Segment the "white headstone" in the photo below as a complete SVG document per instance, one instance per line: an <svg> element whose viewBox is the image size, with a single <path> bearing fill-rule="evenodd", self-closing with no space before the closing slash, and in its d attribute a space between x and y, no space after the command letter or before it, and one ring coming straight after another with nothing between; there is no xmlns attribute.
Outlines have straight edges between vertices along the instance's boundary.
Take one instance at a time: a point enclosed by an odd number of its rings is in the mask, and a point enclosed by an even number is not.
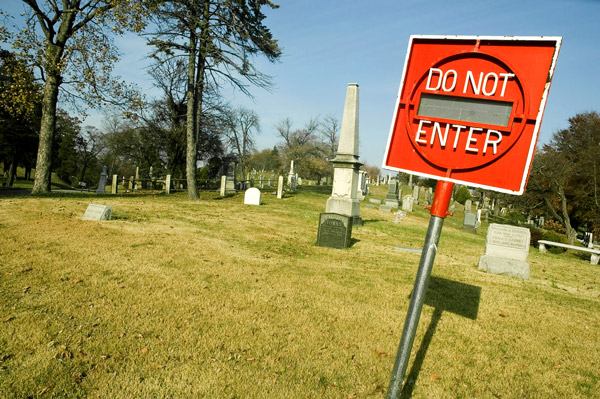
<svg viewBox="0 0 600 399"><path fill-rule="evenodd" d="M530 277L530 270L529 265L526 261L529 252L530 240L530 231L528 228L491 223L489 227L486 240L486 253L480 257L478 270L480 270L495 274L499 274L526 280Z"/></svg>
<svg viewBox="0 0 600 399"><path fill-rule="evenodd" d="M331 197L327 200L326 209L326 213L335 213L353 217L353 226L362 225L362 220L360 217L360 204L357 198L357 192L359 188L359 173L358 169L361 165L358 154L359 144L359 125L358 115L359 107L358 84L354 83L350 83L347 88L344 111L341 125L338 149L336 156L332 161L334 169L334 177Z"/></svg>
<svg viewBox="0 0 600 399"><path fill-rule="evenodd" d="M419 204L419 186L416 186L416 184L413 188L413 195L412 195L414 203L417 204Z"/></svg>
<svg viewBox="0 0 600 399"><path fill-rule="evenodd" d="M224 174L221 178L220 192L220 196L223 197L226 195L227 176L225 175Z"/></svg>
<svg viewBox="0 0 600 399"><path fill-rule="evenodd" d="M165 182L165 192L166 194L170 194L171 190L171 175L166 175Z"/></svg>
<svg viewBox="0 0 600 399"><path fill-rule="evenodd" d="M259 189L253 187L246 190L244 197L244 204L247 205L260 205L261 197L261 193Z"/></svg>
<svg viewBox="0 0 600 399"><path fill-rule="evenodd" d="M523 261L527 259L529 253L530 239L530 231L528 228L492 223L488 229L486 241L486 255L496 256L510 259L521 260Z"/></svg>
<svg viewBox="0 0 600 399"><path fill-rule="evenodd" d="M283 197L283 185L284 183L283 176L280 175L278 179L277 194L277 198L280 199Z"/></svg>
<svg viewBox="0 0 600 399"><path fill-rule="evenodd" d="M111 194L117 194L118 192L118 175L114 174L112 177L111 192Z"/></svg>
<svg viewBox="0 0 600 399"><path fill-rule="evenodd" d="M410 195L406 195L402 200L402 210L405 211L409 212L413 212L413 204L414 200L412 196Z"/></svg>
<svg viewBox="0 0 600 399"><path fill-rule="evenodd" d="M90 204L83 215L82 220L110 220L111 216L112 208L108 206L96 204Z"/></svg>

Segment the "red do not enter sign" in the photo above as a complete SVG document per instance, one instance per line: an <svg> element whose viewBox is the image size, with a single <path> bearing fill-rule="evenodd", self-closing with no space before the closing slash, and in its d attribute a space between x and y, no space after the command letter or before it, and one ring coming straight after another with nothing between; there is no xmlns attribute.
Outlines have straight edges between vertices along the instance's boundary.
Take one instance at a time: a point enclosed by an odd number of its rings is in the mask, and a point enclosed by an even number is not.
<svg viewBox="0 0 600 399"><path fill-rule="evenodd" d="M411 36L383 166L383 168L515 194L522 194L525 188L551 80L561 42L561 37L489 37L455 36Z"/></svg>

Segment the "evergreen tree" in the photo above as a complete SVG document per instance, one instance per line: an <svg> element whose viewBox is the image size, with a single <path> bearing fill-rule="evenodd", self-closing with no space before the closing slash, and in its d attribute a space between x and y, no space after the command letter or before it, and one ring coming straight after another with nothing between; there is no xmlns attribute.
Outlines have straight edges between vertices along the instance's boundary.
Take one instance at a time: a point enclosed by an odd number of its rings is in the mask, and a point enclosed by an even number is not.
<svg viewBox="0 0 600 399"><path fill-rule="evenodd" d="M209 80L217 87L224 82L229 82L245 93L249 94L247 83L267 88L270 82L269 77L259 72L252 63L254 56L263 54L269 61L275 61L280 55L280 49L267 28L263 23L265 16L261 10L264 6L274 8L278 7L269 0L157 0L153 11L159 28L154 34L154 38L150 43L156 47L156 51L167 56L181 57L187 64L186 160L186 173L188 185L188 195L190 199L198 199L196 176L198 145L205 114L204 94Z"/></svg>

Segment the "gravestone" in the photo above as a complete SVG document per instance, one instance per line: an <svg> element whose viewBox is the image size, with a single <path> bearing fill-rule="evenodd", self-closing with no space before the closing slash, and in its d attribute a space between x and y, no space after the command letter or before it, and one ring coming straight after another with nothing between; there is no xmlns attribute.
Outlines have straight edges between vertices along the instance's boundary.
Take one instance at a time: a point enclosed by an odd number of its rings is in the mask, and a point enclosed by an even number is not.
<svg viewBox="0 0 600 399"><path fill-rule="evenodd" d="M385 204L381 204L379 207L379 210L385 212L390 212L392 211L392 207L389 205Z"/></svg>
<svg viewBox="0 0 600 399"><path fill-rule="evenodd" d="M412 196L414 204L419 204L419 186L417 185L416 184L413 188L413 192Z"/></svg>
<svg viewBox="0 0 600 399"><path fill-rule="evenodd" d="M222 158L222 162L220 174L222 176L226 176L225 185L225 194L236 191L236 182L235 171L238 161L237 157L235 155L231 154Z"/></svg>
<svg viewBox="0 0 600 399"><path fill-rule="evenodd" d="M283 187L284 183L283 176L280 175L278 179L277 194L277 198L280 199L283 197Z"/></svg>
<svg viewBox="0 0 600 399"><path fill-rule="evenodd" d="M268 184L271 187L275 186L274 185L274 179L272 175L269 179Z"/></svg>
<svg viewBox="0 0 600 399"><path fill-rule="evenodd" d="M292 175L290 178L290 189L292 192L296 192L297 184L297 179L295 175Z"/></svg>
<svg viewBox="0 0 600 399"><path fill-rule="evenodd" d="M468 198L465 202L464 207L464 211L467 212L471 212L472 210L472 201L469 199Z"/></svg>
<svg viewBox="0 0 600 399"><path fill-rule="evenodd" d="M90 204L87 208L83 216L82 215L82 220L111 220L112 207L108 206L96 204Z"/></svg>
<svg viewBox="0 0 600 399"><path fill-rule="evenodd" d="M171 192L171 175L166 175L165 182L165 192L166 194L170 194Z"/></svg>
<svg viewBox="0 0 600 399"><path fill-rule="evenodd" d="M351 243L352 221L352 216L332 213L320 213L317 243L318 246L342 249L349 247Z"/></svg>
<svg viewBox="0 0 600 399"><path fill-rule="evenodd" d="M333 213L345 215L352 217L352 226L358 226L362 225L362 220L360 216L360 203L357 198L357 188L359 184L359 169L361 165L358 152L359 147L358 110L358 84L354 83L349 83L347 90L346 97L339 138L338 149L334 159L331 160L334 169L332 193L326 204L326 213Z"/></svg>
<svg viewBox="0 0 600 399"><path fill-rule="evenodd" d="M485 196L484 195L483 202L483 207L484 209L488 209L490 206L490 201L489 197Z"/></svg>
<svg viewBox="0 0 600 399"><path fill-rule="evenodd" d="M454 201L452 201L452 203L449 207L448 213L449 212L450 214L454 214L455 212L456 206L456 202Z"/></svg>
<svg viewBox="0 0 600 399"><path fill-rule="evenodd" d="M530 241L530 230L526 228L522 227L492 223L489 227L486 239L486 253L480 257L478 269L486 272L508 276L527 280L530 275L530 269L529 265L526 261L529 251Z"/></svg>
<svg viewBox="0 0 600 399"><path fill-rule="evenodd" d="M294 176L294 162L295 161L291 160L290 165L290 170L288 174L287 181L288 185L290 185L291 187L292 176Z"/></svg>
<svg viewBox="0 0 600 399"><path fill-rule="evenodd" d="M425 204L429 206L430 205L432 204L433 198L433 190L430 186L425 192Z"/></svg>
<svg viewBox="0 0 600 399"><path fill-rule="evenodd" d="M105 164L103 167L102 173L101 173L96 193L106 193L107 175L107 167Z"/></svg>
<svg viewBox="0 0 600 399"><path fill-rule="evenodd" d="M118 174L117 176L116 174L112 176L111 193L112 194L117 194L118 192Z"/></svg>
<svg viewBox="0 0 600 399"><path fill-rule="evenodd" d="M469 212L465 212L464 216L462 229L473 233L476 233L477 220L477 216L475 213Z"/></svg>
<svg viewBox="0 0 600 399"><path fill-rule="evenodd" d="M227 180L227 176L223 175L222 177L221 175L220 195L222 197L224 197L226 194Z"/></svg>
<svg viewBox="0 0 600 399"><path fill-rule="evenodd" d="M261 199L261 193L259 189L257 188L252 187L248 189L247 189L244 196L244 204L247 205L260 205Z"/></svg>
<svg viewBox="0 0 600 399"><path fill-rule="evenodd" d="M398 195L397 197L398 189L398 183L396 180L392 180L391 182L390 180L388 192L386 196L386 199L393 200L398 200Z"/></svg>
<svg viewBox="0 0 600 399"><path fill-rule="evenodd" d="M407 195L403 197L402 202L402 210L408 212L413 212L413 208L414 200L412 196L411 195Z"/></svg>
<svg viewBox="0 0 600 399"><path fill-rule="evenodd" d="M259 188L262 189L264 188L264 177L265 176L261 175L259 177Z"/></svg>
<svg viewBox="0 0 600 399"><path fill-rule="evenodd" d="M375 199L371 198L370 200L369 198L369 202L373 204L377 204L378 205L382 203L382 201L378 199Z"/></svg>
<svg viewBox="0 0 600 399"><path fill-rule="evenodd" d="M385 205L388 205L393 208L398 208L400 205L400 201L396 200L392 201L393 200L387 200L387 198L384 202Z"/></svg>
<svg viewBox="0 0 600 399"><path fill-rule="evenodd" d="M397 207L399 206L398 187L398 183L396 180L392 180L389 184L389 189L385 199L385 204L392 206Z"/></svg>

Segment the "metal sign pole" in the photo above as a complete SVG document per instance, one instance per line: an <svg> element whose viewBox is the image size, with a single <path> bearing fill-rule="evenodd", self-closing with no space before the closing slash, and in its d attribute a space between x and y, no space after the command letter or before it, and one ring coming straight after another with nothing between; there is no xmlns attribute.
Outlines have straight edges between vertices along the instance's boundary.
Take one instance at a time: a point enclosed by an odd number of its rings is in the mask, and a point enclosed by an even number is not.
<svg viewBox="0 0 600 399"><path fill-rule="evenodd" d="M444 220L447 215L448 206L451 199L454 182L438 181L431 211L431 216L418 270L400 342L387 393L387 399L399 399L408 363L423 305L429 279L431 273Z"/></svg>

